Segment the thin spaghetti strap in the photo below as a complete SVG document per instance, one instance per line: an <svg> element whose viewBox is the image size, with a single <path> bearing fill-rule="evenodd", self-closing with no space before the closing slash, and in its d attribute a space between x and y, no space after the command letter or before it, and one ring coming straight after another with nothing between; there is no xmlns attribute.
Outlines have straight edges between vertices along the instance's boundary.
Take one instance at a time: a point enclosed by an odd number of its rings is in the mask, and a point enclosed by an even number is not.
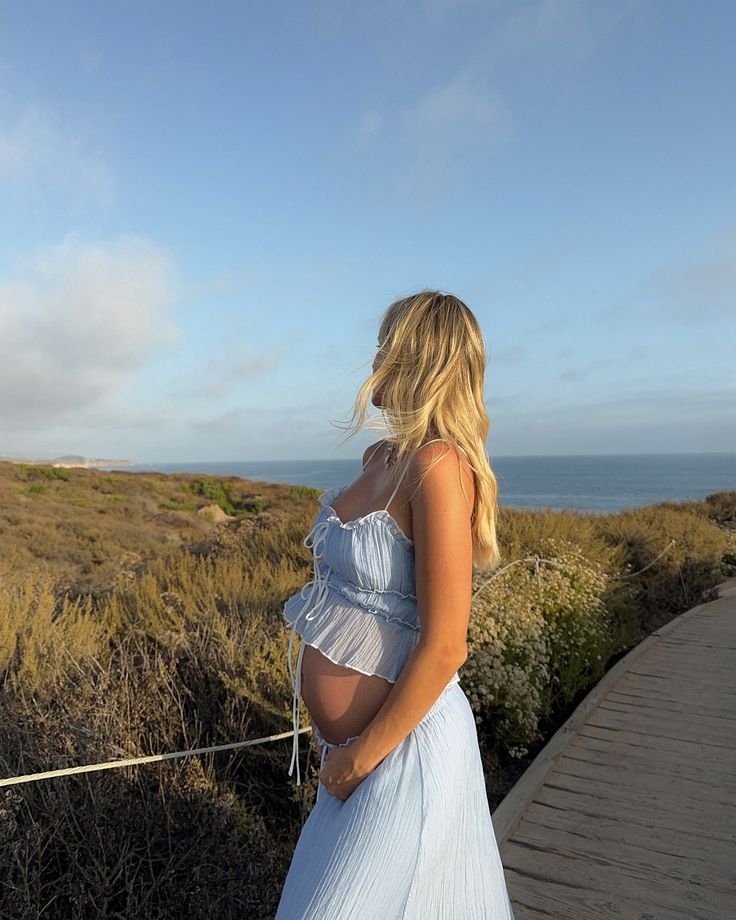
<svg viewBox="0 0 736 920"><path fill-rule="evenodd" d="M408 461L404 467L401 474L398 479L394 489L384 509L382 510L387 511L397 492L402 479L408 468ZM432 443L435 441L445 440L447 439L437 438L424 443ZM459 445L455 445L462 451L467 455L467 452Z"/></svg>
<svg viewBox="0 0 736 920"><path fill-rule="evenodd" d="M373 457L383 444L382 440L371 453L368 458L368 460L362 467L353 479L349 481L346 485L341 488L341 492L348 488L365 470Z"/></svg>
<svg viewBox="0 0 736 920"><path fill-rule="evenodd" d="M404 467L398 479L394 489L384 509L382 510L387 511L397 492L401 481L405 473L408 468L408 461L404 466Z"/></svg>
<svg viewBox="0 0 736 920"><path fill-rule="evenodd" d="M438 438L437 438L423 443L427 444L432 443L438 441L444 441L448 439ZM467 455L467 452L458 444L454 445L468 456Z"/></svg>
<svg viewBox="0 0 736 920"><path fill-rule="evenodd" d="M384 442L380 441L377 445L374 451L372 451L366 463L360 472L364 471L370 462L370 461L377 451L382 447Z"/></svg>

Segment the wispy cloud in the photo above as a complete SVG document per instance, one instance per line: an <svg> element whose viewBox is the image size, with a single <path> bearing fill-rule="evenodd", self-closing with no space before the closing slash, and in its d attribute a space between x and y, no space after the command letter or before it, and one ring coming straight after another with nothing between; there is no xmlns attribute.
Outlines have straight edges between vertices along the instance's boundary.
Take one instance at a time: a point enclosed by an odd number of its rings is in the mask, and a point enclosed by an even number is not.
<svg viewBox="0 0 736 920"><path fill-rule="evenodd" d="M622 316L635 314L639 319L664 320L693 326L719 322L728 319L736 320L736 227L728 227L653 269L636 284L629 297L611 304L599 313L598 319L602 324L619 323Z"/></svg>
<svg viewBox="0 0 736 920"><path fill-rule="evenodd" d="M318 444L318 456L329 456L344 434L326 422L324 404L305 404L276 406L265 412L261 404L242 404L233 408L209 414L189 414L182 424L182 430L188 434L184 449L192 453L192 444L199 445L198 458L223 458L274 459L278 457L305 457L305 444ZM298 474L292 473L293 480L298 480Z"/></svg>
<svg viewBox="0 0 736 920"><path fill-rule="evenodd" d="M602 3L597 0L532 0L532 2L514 2L508 8L511 12L504 18L499 16L499 27L489 33L491 46L496 54L503 58L526 57L544 52L565 55L580 59L588 57L595 49L602 37L627 18L641 6L642 0L618 0L614 3Z"/></svg>
<svg viewBox="0 0 736 920"><path fill-rule="evenodd" d="M190 383L177 391L177 395L192 399L205 400L218 399L233 395L241 382L257 380L270 374L275 374L282 370L281 359L286 350L279 344L253 350L251 354L243 353L247 346L237 341L223 346L218 355L209 359L199 371L189 375Z"/></svg>
<svg viewBox="0 0 736 920"><path fill-rule="evenodd" d="M510 114L500 95L481 78L476 78L467 69L456 73L450 79L430 86L420 95L408 104L384 111L374 108L362 114L356 128L357 147L371 156L382 156L395 165L396 187L401 194L406 194L424 208L451 194L453 187L466 178L467 158L485 155L510 135L512 122Z"/></svg>
<svg viewBox="0 0 736 920"><path fill-rule="evenodd" d="M608 357L601 357L590 360L577 361L573 366L561 369L558 375L558 380L564 383L578 384L584 382L598 382L607 370L613 371L609 378L621 373L622 368L629 366L631 362L642 357L645 350L639 346L635 345L629 347L625 354ZM565 354L569 357L575 357L573 349L566 349Z"/></svg>
<svg viewBox="0 0 736 920"><path fill-rule="evenodd" d="M102 54L99 50L91 49L86 49L79 52L79 65L83 72L89 75L95 74L99 69L103 58Z"/></svg>
<svg viewBox="0 0 736 920"><path fill-rule="evenodd" d="M527 66L528 61L588 58L607 35L641 6L641 0L621 0L615 4L596 3L591 0L518 0L485 4L462 0L426 0L421 9L436 28L444 28L460 14L477 19L476 35L463 52L463 64L449 78L428 85L413 99L387 103L380 100L358 115L353 130L354 147L362 154L385 159L387 171L395 176L394 188L425 210L455 192L482 160L485 168L492 168L489 159L496 147L510 140L514 127L513 107L508 94L498 88L509 83L508 67ZM407 14L407 6L399 4L399 18Z"/></svg>
<svg viewBox="0 0 736 920"><path fill-rule="evenodd" d="M498 43L508 54L527 55L549 46L563 47L577 55L585 56L593 49L594 41L590 13L591 4L585 0L537 0L537 2L519 4L501 27Z"/></svg>
<svg viewBox="0 0 736 920"><path fill-rule="evenodd" d="M657 304L671 319L690 324L700 324L720 320L726 317L736 319L736 227L731 227L679 258L657 269L640 284L639 293Z"/></svg>
<svg viewBox="0 0 736 920"><path fill-rule="evenodd" d="M448 81L431 87L414 105L401 114L401 122L407 138L414 138L420 143L430 140L454 141L454 146L470 144L474 142L494 140L505 126L505 112L500 97L489 88L481 85L466 73L459 73Z"/></svg>
<svg viewBox="0 0 736 920"><path fill-rule="evenodd" d="M117 393L158 349L174 346L179 335L170 313L176 297L176 280L167 254L148 239L130 235L108 243L86 243L71 233L59 243L23 258L10 278L0 281L0 428L30 428L56 421L61 414L71 416Z"/></svg>
<svg viewBox="0 0 736 920"><path fill-rule="evenodd" d="M392 112L380 112L374 108L364 113L358 121L358 134L363 139L373 138L385 144L398 142L431 154L431 147L439 147L446 158L464 148L481 143L492 143L506 135L510 129L509 115L499 94L467 72L458 72L448 80L431 86L411 103Z"/></svg>
<svg viewBox="0 0 736 920"><path fill-rule="evenodd" d="M44 108L32 104L13 121L5 124L0 120L0 189L35 192L39 187L57 189L76 197L82 194L105 208L112 203L116 186L112 172L102 157L90 150L83 140L68 130Z"/></svg>
<svg viewBox="0 0 736 920"><path fill-rule="evenodd" d="M382 127L383 121L382 116L375 110L369 110L363 114L358 123L357 128L357 137L359 141L366 141L376 136Z"/></svg>

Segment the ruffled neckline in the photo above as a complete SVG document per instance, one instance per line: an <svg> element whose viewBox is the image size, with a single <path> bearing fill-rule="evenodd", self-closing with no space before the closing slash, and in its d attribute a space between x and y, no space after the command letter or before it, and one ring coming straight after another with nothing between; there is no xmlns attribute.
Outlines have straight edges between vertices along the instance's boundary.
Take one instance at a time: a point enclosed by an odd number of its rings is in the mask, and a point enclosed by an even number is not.
<svg viewBox="0 0 736 920"><path fill-rule="evenodd" d="M400 526L387 509L377 509L350 521L344 522L340 519L331 503L347 486L345 485L328 489L321 493L319 497L320 504L330 512L327 519L337 524L341 529L348 530L361 526L375 517L384 521L399 543L409 549L414 549L414 541L405 534Z"/></svg>

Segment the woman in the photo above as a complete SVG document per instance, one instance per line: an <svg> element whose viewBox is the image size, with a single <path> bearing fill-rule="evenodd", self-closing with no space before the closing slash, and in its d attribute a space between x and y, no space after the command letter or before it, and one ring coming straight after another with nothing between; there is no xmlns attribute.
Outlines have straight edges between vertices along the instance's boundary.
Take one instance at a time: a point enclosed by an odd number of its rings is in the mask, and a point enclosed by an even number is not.
<svg viewBox="0 0 736 920"><path fill-rule="evenodd" d="M290 775L295 766L299 783L298 731L300 698L306 703L321 759L317 800L303 827L282 892L275 920L508 920L513 917L486 794L474 716L457 672L466 659L473 566L491 570L500 562L496 537L497 485L483 446L489 427L483 399L485 352L482 334L473 313L457 297L427 290L392 302L382 318L372 374L360 388L353 413L364 423L369 392L374 405L382 409L392 437L372 444L364 454L362 471L350 484L320 495L321 508L304 544L314 549L314 579L284 603L284 618L292 627L288 664L293 683L294 734ZM291 664L293 640L301 636L295 674Z"/></svg>

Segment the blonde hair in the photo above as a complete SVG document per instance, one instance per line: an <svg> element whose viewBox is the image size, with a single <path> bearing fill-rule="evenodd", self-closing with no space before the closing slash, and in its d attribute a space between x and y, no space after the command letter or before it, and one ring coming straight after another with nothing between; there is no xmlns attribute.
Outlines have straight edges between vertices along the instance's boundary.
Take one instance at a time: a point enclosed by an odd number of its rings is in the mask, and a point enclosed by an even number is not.
<svg viewBox="0 0 736 920"><path fill-rule="evenodd" d="M381 407L390 442L395 443L397 466L424 443L428 436L445 439L463 448L475 475L475 499L471 517L474 567L484 571L497 567L501 558L495 529L499 511L497 480L491 468L485 445L490 425L484 402L485 346L480 326L471 310L456 296L435 291L422 290L414 294L393 301L383 314L377 336L382 362L360 387L347 428L353 429L346 439L352 437L365 425L368 402L375 390L381 389ZM374 427L372 418L367 427Z"/></svg>

